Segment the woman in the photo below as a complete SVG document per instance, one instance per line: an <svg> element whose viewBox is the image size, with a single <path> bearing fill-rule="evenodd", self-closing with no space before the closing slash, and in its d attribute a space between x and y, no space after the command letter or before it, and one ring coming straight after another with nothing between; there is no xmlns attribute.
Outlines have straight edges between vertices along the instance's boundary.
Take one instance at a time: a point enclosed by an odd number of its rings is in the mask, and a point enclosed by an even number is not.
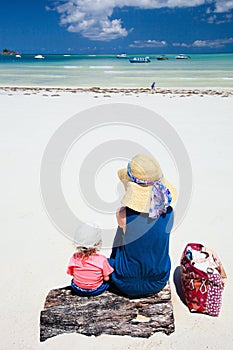
<svg viewBox="0 0 233 350"><path fill-rule="evenodd" d="M166 284L169 278L171 265L169 254L169 238L173 223L174 216L172 207L170 205L173 196L176 190L169 185L167 189L168 183L164 178L160 167L157 161L148 155L138 154L129 163L127 169L123 169L119 170L118 175L125 188L125 194L122 200L123 207L119 209L117 213L118 227L114 241L111 256L109 260L111 265L114 269L112 276L112 283L121 294L133 297L140 297L161 290Z"/></svg>

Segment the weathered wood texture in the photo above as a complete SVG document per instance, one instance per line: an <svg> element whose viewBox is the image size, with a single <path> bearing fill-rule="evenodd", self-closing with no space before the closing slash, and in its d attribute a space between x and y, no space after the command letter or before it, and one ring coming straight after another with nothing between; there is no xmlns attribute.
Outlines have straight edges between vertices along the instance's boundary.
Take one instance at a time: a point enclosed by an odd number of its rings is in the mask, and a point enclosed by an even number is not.
<svg viewBox="0 0 233 350"><path fill-rule="evenodd" d="M148 338L156 332L162 332L168 335L174 332L174 325L173 310L171 300L171 292L168 284L163 290L150 296L138 299L131 299L114 294L108 291L99 296L91 297L80 297L73 295L69 287L51 290L48 295L45 302L44 308L41 312L40 323L40 341L44 341L49 338L64 333L77 333L89 336L93 335L98 336L102 334L119 335L126 335L134 337L139 337Z"/></svg>

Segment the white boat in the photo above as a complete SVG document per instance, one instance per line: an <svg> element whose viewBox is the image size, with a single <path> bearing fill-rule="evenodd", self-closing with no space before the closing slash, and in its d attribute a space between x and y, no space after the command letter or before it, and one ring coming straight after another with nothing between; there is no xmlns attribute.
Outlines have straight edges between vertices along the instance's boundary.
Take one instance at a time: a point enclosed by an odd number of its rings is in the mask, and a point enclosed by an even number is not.
<svg viewBox="0 0 233 350"><path fill-rule="evenodd" d="M131 59L129 59L130 63L150 63L151 61L149 57L135 57Z"/></svg>
<svg viewBox="0 0 233 350"><path fill-rule="evenodd" d="M15 57L17 58L21 58L21 55L20 54L16 54Z"/></svg>
<svg viewBox="0 0 233 350"><path fill-rule="evenodd" d="M40 54L39 54L35 56L34 55L34 59L44 59L45 57Z"/></svg>
<svg viewBox="0 0 233 350"><path fill-rule="evenodd" d="M178 54L180 55L176 56L176 59L189 59L192 57L188 56L187 56L183 54Z"/></svg>
<svg viewBox="0 0 233 350"><path fill-rule="evenodd" d="M116 58L121 58L125 59L128 58L127 54L125 53L120 54L116 55Z"/></svg>
<svg viewBox="0 0 233 350"><path fill-rule="evenodd" d="M65 54L62 56L67 57L72 56L69 54Z"/></svg>

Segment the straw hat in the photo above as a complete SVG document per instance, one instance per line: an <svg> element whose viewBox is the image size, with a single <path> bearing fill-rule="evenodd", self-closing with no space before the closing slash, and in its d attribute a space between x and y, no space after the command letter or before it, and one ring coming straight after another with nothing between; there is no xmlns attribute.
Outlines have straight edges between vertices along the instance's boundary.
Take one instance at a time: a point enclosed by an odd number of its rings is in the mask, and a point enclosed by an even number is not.
<svg viewBox="0 0 233 350"><path fill-rule="evenodd" d="M139 184L132 181L127 172L126 168L118 170L118 174L119 178L122 182L125 188L125 194L121 202L123 205L128 207L138 212L145 213L149 213L151 198L152 189L153 185L149 185ZM172 204L176 199L176 189L165 179L164 179L162 171L159 164L156 159L148 155L143 154L139 154L134 156L130 162L130 169L133 176L141 180L147 181L154 182L161 179L162 183L169 189L172 197Z"/></svg>
<svg viewBox="0 0 233 350"><path fill-rule="evenodd" d="M77 247L81 247L89 249L90 248L99 248L101 244L101 231L99 227L95 224L87 223L83 223L76 229L74 237L74 243Z"/></svg>

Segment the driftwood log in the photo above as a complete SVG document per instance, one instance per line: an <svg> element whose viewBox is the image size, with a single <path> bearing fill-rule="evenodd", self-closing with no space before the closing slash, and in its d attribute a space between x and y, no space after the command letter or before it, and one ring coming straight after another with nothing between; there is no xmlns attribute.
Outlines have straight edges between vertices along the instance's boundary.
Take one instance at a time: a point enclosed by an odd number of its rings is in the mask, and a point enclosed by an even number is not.
<svg viewBox="0 0 233 350"><path fill-rule="evenodd" d="M148 338L156 332L162 332L169 335L174 331L174 325L173 310L171 300L171 291L168 283L165 288L158 293L138 299L132 299L121 296L108 291L105 292L101 295L93 297L79 297L73 294L69 287L51 290L48 295L45 302L44 308L41 312L40 321L40 341L42 342L51 337L65 333L76 333L83 334L87 336L98 336L102 334L117 335L126 335L134 337L139 337Z"/></svg>

